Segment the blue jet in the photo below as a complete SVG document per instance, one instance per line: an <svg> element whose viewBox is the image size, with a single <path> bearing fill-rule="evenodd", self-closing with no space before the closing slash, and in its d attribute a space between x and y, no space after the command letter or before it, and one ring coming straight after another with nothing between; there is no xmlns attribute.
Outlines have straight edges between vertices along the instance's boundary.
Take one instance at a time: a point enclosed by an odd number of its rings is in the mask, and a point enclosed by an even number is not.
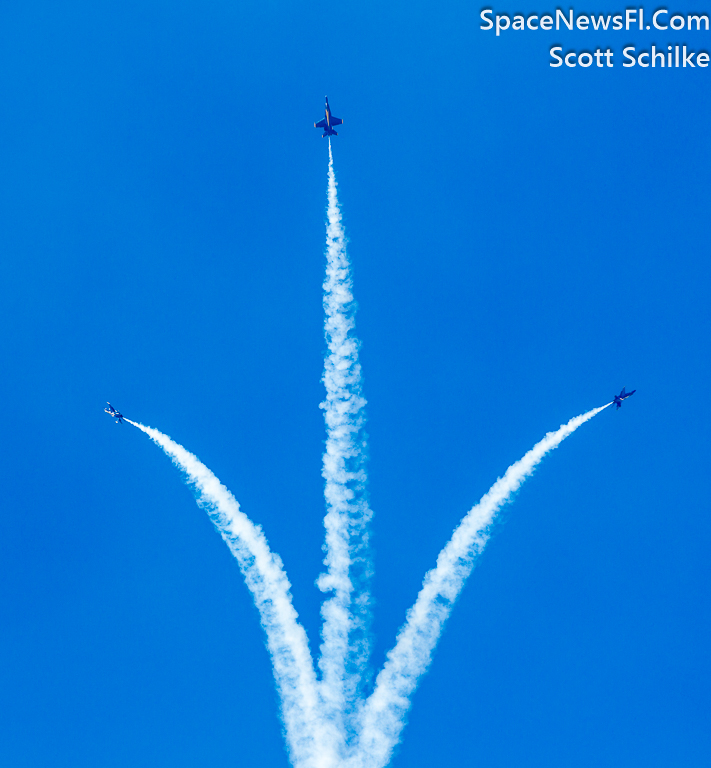
<svg viewBox="0 0 711 768"><path fill-rule="evenodd" d="M314 123L314 127L323 128L324 130L322 137L338 135L336 131L332 127L342 124L343 120L332 115L328 101L328 97L326 95L325 112L325 118L318 123Z"/></svg>
<svg viewBox="0 0 711 768"><path fill-rule="evenodd" d="M614 397L613 403L616 405L616 409L618 409L622 406L622 401L631 396L636 392L636 390L626 393L624 386L620 394Z"/></svg>
<svg viewBox="0 0 711 768"><path fill-rule="evenodd" d="M112 417L116 419L116 423L123 423L123 415L109 403L107 402L108 407L104 409L105 412L110 414Z"/></svg>

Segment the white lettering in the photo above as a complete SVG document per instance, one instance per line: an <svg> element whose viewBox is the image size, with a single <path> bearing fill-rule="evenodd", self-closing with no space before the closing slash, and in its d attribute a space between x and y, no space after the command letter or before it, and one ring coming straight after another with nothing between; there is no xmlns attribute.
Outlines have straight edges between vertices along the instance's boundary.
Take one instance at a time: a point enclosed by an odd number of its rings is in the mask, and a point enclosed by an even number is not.
<svg viewBox="0 0 711 768"><path fill-rule="evenodd" d="M550 55L556 59L558 63L550 63L550 67L559 67L563 65L563 60L557 53L557 51L562 51L562 46L557 46L550 49Z"/></svg>
<svg viewBox="0 0 711 768"><path fill-rule="evenodd" d="M636 62L634 56L632 56L627 52L631 51L634 52L636 48L632 47L628 47L623 50L623 54L627 60L628 58L631 63L623 62L623 67L631 67L635 66Z"/></svg>
<svg viewBox="0 0 711 768"><path fill-rule="evenodd" d="M591 16L593 27L597 31L600 27L604 30L607 30L610 22L610 16L604 17L601 14L599 17Z"/></svg>
<svg viewBox="0 0 711 768"><path fill-rule="evenodd" d="M501 31L508 29L510 25L510 18L506 15L496 15L496 36L499 36ZM502 22L505 20L506 23L505 26L502 26Z"/></svg>
<svg viewBox="0 0 711 768"><path fill-rule="evenodd" d="M657 23L657 17L661 14L668 14L668 11L665 9L661 9L654 13L653 20L653 24L656 29L665 30L669 27L663 26Z"/></svg>
<svg viewBox="0 0 711 768"><path fill-rule="evenodd" d="M493 28L494 24L491 18L487 18L486 14L491 14L493 13L492 9L486 9L482 10L480 15L483 21L485 21L489 26L481 26L480 29L485 30L489 30Z"/></svg>
<svg viewBox="0 0 711 768"><path fill-rule="evenodd" d="M557 9L556 14L556 30L560 29L559 24L561 19L566 26L571 32L573 29L573 9L571 8L568 20L563 12L559 9Z"/></svg>
<svg viewBox="0 0 711 768"><path fill-rule="evenodd" d="M696 22L696 29L699 30L702 19L705 23L705 28L708 32L709 28L709 17L706 15L700 16L692 15L688 15L688 29L691 30L691 25L693 20L697 21Z"/></svg>

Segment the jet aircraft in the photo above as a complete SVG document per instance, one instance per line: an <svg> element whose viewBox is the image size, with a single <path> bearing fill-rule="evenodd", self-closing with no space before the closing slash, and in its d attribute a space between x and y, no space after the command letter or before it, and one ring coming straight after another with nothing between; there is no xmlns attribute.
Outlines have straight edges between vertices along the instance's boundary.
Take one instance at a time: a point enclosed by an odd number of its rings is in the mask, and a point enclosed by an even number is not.
<svg viewBox="0 0 711 768"><path fill-rule="evenodd" d="M114 418L116 419L116 423L123 423L123 415L109 403L107 402L108 407L103 410Z"/></svg>
<svg viewBox="0 0 711 768"><path fill-rule="evenodd" d="M627 394L624 387L619 395L615 396L613 401L616 406L617 411L621 407L622 401L631 396L637 391L635 389Z"/></svg>
<svg viewBox="0 0 711 768"><path fill-rule="evenodd" d="M314 123L314 127L323 128L324 130L323 137L339 134L332 127L342 124L343 120L332 115L328 101L328 97L326 95L325 112L325 118L318 123Z"/></svg>

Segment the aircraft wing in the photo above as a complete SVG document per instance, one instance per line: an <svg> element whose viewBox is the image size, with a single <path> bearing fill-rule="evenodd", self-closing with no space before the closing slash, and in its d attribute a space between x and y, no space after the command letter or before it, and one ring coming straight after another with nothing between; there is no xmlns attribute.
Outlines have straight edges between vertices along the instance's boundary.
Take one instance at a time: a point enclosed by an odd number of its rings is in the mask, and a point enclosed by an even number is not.
<svg viewBox="0 0 711 768"><path fill-rule="evenodd" d="M335 126L339 125L343 123L343 120L332 115L331 114L331 118L330 122L331 126Z"/></svg>
<svg viewBox="0 0 711 768"><path fill-rule="evenodd" d="M320 128L324 128L327 127L327 122L325 118L320 121L319 122L314 124L314 127Z"/></svg>

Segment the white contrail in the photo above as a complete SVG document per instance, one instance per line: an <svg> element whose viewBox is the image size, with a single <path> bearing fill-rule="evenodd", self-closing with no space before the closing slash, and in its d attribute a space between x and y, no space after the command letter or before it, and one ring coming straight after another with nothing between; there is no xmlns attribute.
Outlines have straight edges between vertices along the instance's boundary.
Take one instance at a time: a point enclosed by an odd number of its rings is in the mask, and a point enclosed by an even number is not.
<svg viewBox="0 0 711 768"><path fill-rule="evenodd" d="M355 304L344 230L342 226L331 147L329 142L326 274L324 285L325 334L328 348L323 377L327 395L323 404L327 431L322 473L325 480L326 516L325 563L327 571L319 577L318 586L323 591L332 593L322 606L323 621L320 666L322 676L321 691L325 715L344 733L349 730L348 716L357 698L369 655L370 596L368 586L371 573L368 538L368 524L372 516L367 500L365 463L367 450L364 409L366 402L362 395L361 369L358 356L359 342L354 333Z"/></svg>
<svg viewBox="0 0 711 768"><path fill-rule="evenodd" d="M324 366L326 441L323 464L326 504L325 572L318 579L319 589L330 594L322 606L321 680L317 678L306 635L291 601L290 585L279 556L272 552L260 527L250 521L226 487L196 457L157 430L126 419L156 442L182 471L198 492L198 503L205 509L237 560L258 609L273 664L291 761L295 768L385 768L399 740L415 688L429 664L444 625L480 552L485 546L497 514L544 457L575 430L612 403L575 417L535 445L522 459L513 464L460 523L438 557L436 567L426 574L423 586L367 699L363 695L370 649L369 639L371 566L369 557L368 524L372 515L367 499L365 409L354 319L355 305L329 140L327 262L324 286L325 332L328 350Z"/></svg>
<svg viewBox="0 0 711 768"><path fill-rule="evenodd" d="M261 623L267 635L267 643L281 700L282 712L291 759L294 765L306 768L330 768L338 763L340 734L322 718L315 673L306 635L291 601L290 585L279 556L271 552L262 530L241 511L235 498L213 473L192 454L156 429L125 419L155 441L182 471L199 493L198 502L206 511L237 560L260 614Z"/></svg>
<svg viewBox="0 0 711 768"><path fill-rule="evenodd" d="M388 653L386 663L376 679L376 685L364 708L358 750L348 765L366 768L381 768L387 764L399 739L411 698L419 679L430 664L432 653L454 604L474 564L475 559L487 542L491 526L499 509L509 500L546 454L555 448L577 428L612 403L574 418L554 432L550 432L521 459L512 465L479 502L463 519L438 557L436 567L426 574L422 588L399 633L395 647Z"/></svg>

